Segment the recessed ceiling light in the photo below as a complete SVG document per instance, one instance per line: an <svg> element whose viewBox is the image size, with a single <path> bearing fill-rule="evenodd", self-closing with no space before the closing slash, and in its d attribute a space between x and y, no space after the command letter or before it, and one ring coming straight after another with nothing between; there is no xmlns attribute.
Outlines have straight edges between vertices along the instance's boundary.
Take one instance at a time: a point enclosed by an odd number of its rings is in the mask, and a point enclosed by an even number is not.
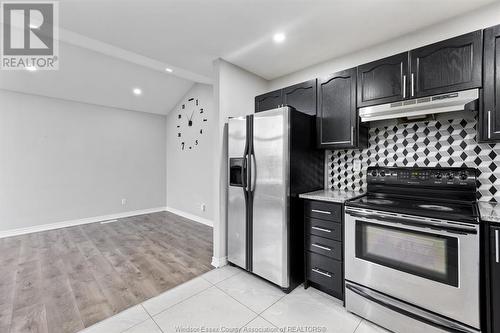
<svg viewBox="0 0 500 333"><path fill-rule="evenodd" d="M282 43L286 38L285 34L283 33L276 33L273 37L274 42L278 43Z"/></svg>
<svg viewBox="0 0 500 333"><path fill-rule="evenodd" d="M28 71L32 71L32 72L37 70L38 69L34 66L28 66L24 68Z"/></svg>
<svg viewBox="0 0 500 333"><path fill-rule="evenodd" d="M164 70L170 73L174 71L170 68L167 68Z"/></svg>
<svg viewBox="0 0 500 333"><path fill-rule="evenodd" d="M139 88L134 88L133 91L134 94L138 96L141 95L142 95L142 90Z"/></svg>

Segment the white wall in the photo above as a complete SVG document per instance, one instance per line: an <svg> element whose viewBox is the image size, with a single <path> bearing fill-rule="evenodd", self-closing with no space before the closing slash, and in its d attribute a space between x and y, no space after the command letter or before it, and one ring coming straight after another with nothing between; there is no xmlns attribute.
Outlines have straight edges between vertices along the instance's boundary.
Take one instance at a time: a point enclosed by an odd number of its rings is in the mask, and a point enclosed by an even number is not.
<svg viewBox="0 0 500 333"><path fill-rule="evenodd" d="M45 224L117 213L165 206L166 198L165 181L166 155L165 116L116 109L0 90L0 231L29 227ZM121 198L127 198L127 205L122 205Z"/></svg>
<svg viewBox="0 0 500 333"><path fill-rule="evenodd" d="M500 4L496 3L470 13L404 36L379 45L321 63L270 81L269 90L277 89L318 77L326 76L333 73L379 59L433 43L442 40L495 25L500 24Z"/></svg>
<svg viewBox="0 0 500 333"><path fill-rule="evenodd" d="M212 86L203 84L195 84L167 116L167 206L172 212L182 214L189 217L196 216L197 220L212 225L216 208L213 193L213 175L214 171L213 152L214 141L218 126L217 118L214 113L213 92ZM199 100L199 107L204 109L203 117L197 113L193 116L194 127L190 128L183 126L181 132L182 140L176 136L180 130L176 127L181 123L178 118L179 112L183 116L182 121L186 122L185 113L180 107L191 97ZM181 141L190 142L199 139L199 145L189 149L182 150L180 145ZM201 210L201 204L206 204L206 211ZM199 134L200 124L203 128L203 134ZM206 118L207 122L202 123L202 118Z"/></svg>
<svg viewBox="0 0 500 333"><path fill-rule="evenodd" d="M227 121L228 117L240 116L254 113L254 97L268 90L268 81L221 59L219 59L214 62L215 83L214 92L215 109L217 110L218 124L217 135L213 151L215 162L214 175L213 179L214 183L213 187L214 191L215 205L220 209L215 212L214 221L214 253L213 264L217 266L225 264L227 253L227 242L226 238L227 226L226 216L227 208L226 204L227 200L227 139L226 135L227 129Z"/></svg>

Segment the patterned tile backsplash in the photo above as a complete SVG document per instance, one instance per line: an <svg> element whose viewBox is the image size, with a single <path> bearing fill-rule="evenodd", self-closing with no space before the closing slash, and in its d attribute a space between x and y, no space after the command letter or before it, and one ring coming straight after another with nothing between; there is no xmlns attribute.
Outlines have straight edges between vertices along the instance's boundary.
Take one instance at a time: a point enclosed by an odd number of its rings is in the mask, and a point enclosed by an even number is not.
<svg viewBox="0 0 500 333"><path fill-rule="evenodd" d="M366 170L368 166L376 166L461 167L465 166L476 168L480 171L478 179L480 183L478 198L482 201L493 201L500 202L500 143L494 144L477 143L477 121L472 115L466 116L461 113L452 113L434 120L400 124L379 123L372 126L369 131L369 143L367 149L353 150L327 151L327 161L328 180L332 189L346 189L353 190L366 189ZM354 172L352 162L357 159L361 160L361 172ZM459 117L454 119L445 119L452 116Z"/></svg>

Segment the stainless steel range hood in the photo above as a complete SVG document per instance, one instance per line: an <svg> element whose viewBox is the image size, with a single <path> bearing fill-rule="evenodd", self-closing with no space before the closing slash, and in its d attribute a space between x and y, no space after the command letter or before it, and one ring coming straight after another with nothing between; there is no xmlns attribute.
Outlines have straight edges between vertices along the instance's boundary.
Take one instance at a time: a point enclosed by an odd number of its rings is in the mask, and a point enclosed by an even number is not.
<svg viewBox="0 0 500 333"><path fill-rule="evenodd" d="M466 105L478 99L480 90L476 89L469 90L432 96L392 103L361 108L359 110L359 115L362 122L366 122L386 119L405 118L420 118L425 115L455 111L463 111L466 107Z"/></svg>

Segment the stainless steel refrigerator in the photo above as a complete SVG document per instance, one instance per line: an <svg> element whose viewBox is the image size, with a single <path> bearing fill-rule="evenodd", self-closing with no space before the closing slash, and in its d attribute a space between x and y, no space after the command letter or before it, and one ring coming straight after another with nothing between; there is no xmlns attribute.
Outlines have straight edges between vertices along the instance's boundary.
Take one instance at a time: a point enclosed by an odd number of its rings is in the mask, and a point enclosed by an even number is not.
<svg viewBox="0 0 500 333"><path fill-rule="evenodd" d="M303 202L298 198L298 194L324 188L324 152L315 147L315 118L287 107L283 107L247 116L228 119L228 184L228 258L229 262L247 270L279 286L285 291L290 291L303 281L304 249Z"/></svg>

